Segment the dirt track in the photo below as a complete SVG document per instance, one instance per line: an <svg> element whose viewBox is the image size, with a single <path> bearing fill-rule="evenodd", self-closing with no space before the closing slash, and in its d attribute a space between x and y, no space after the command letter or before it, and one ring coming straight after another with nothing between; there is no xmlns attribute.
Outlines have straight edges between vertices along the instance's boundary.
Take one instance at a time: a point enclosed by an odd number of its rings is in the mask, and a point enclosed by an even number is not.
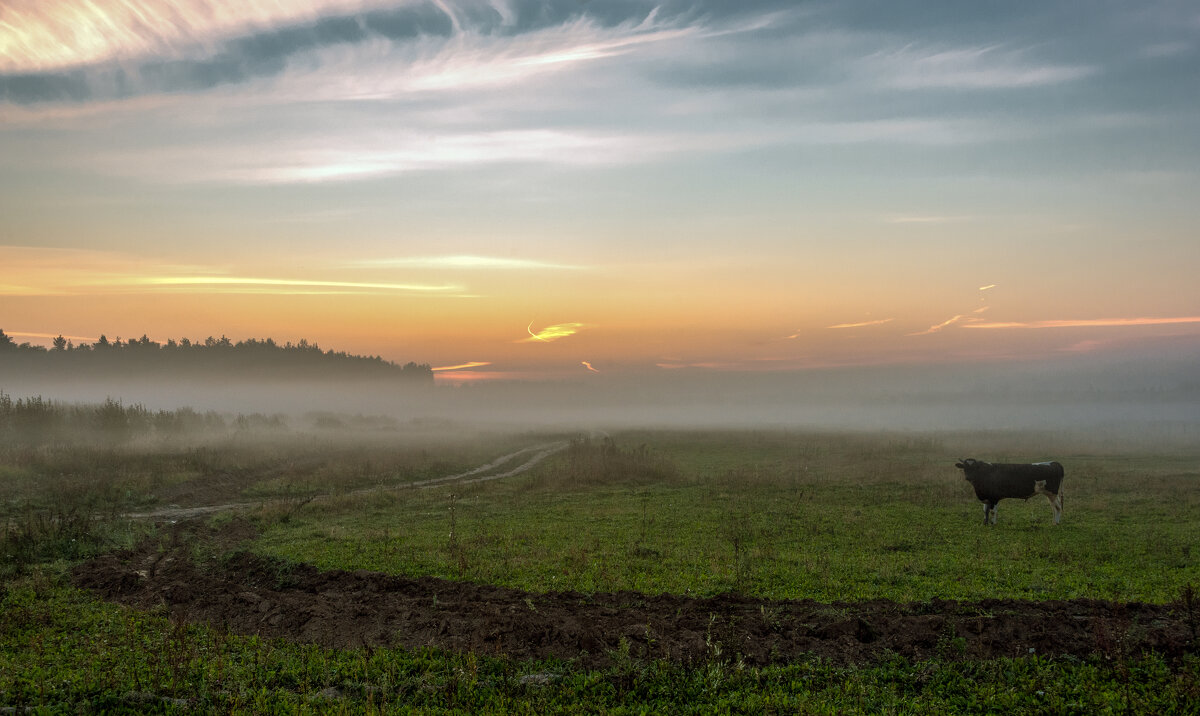
<svg viewBox="0 0 1200 716"><path fill-rule="evenodd" d="M663 658L690 663L739 658L750 664L786 663L811 653L839 663L866 663L897 653L907 657L982 658L1036 654L1087 656L1097 653L1116 660L1153 650L1173 659L1195 650L1200 605L1123 604L1088 600L1029 602L1002 600L901 604L885 601L825 604L811 601L772 601L724 595L706 599L633 593L530 593L502 587L364 572L322 571L307 565L283 565L243 551L219 563L198 566L189 558L193 538L216 540L227 549L253 533L246 523L236 522L221 534L207 534L198 526L177 526L171 545L147 544L136 550L105 556L76 567L74 582L116 602L142 607L165 604L174 617L210 623L233 631L345 648L373 646L434 647L524 658L576 658L588 666L607 666L624 642L636 657Z"/></svg>
<svg viewBox="0 0 1200 716"><path fill-rule="evenodd" d="M455 484L468 484L506 478L526 472L550 456L566 449L569 445L569 441L557 441L532 446L504 455L486 464L461 473L435 478L398 484L383 488L375 487L354 490L340 495L354 495L389 490L425 489ZM183 507L175 505L143 512L125 514L125 518L134 519L183 520L226 511L243 511L262 507L266 505L292 502L293 498L268 500L227 502L213 504ZM204 481L206 489L211 489L214 484L226 488L233 486L239 490L244 486L241 482L228 477L214 479L207 476ZM310 498L316 502L335 495L317 495ZM529 456L513 467L512 463L523 456Z"/></svg>

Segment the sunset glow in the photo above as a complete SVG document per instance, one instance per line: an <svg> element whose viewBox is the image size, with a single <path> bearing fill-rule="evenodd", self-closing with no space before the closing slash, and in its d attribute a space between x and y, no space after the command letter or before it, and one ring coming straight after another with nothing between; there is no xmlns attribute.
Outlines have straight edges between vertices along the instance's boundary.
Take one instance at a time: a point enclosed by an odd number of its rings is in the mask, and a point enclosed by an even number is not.
<svg viewBox="0 0 1200 716"><path fill-rule="evenodd" d="M1039 361L1131 351L1172 352L1199 346L1200 193L1200 45L1194 8L1166 1L1083 10L1062 2L955 10L856 2L779 3L417 0L15 0L0 9L0 328L19 341L48 346L55 336L266 337L435 366L439 382L554 379L600 384L621 375L790 372L840 366Z"/></svg>

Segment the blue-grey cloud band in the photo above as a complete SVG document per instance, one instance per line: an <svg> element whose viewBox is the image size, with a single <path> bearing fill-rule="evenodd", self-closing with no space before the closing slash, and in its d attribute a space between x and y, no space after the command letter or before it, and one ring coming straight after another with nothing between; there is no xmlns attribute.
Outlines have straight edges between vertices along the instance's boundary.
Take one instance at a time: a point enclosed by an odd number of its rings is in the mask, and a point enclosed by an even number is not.
<svg viewBox="0 0 1200 716"><path fill-rule="evenodd" d="M682 2L652 3L638 0L582 3L577 0L517 0L502 6L481 2L454 3L420 2L356 13L335 15L263 29L214 42L209 38L191 37L191 46L168 56L145 56L132 59L108 59L71 68L31 72L0 73L0 100L18 104L107 100L146 94L199 91L280 74L294 56L320 49L382 41L397 44L428 38L448 39L456 34L516 35L585 21L603 29L624 25L637 26L650 20L665 26L758 13L782 3L711 3L704 5Z"/></svg>

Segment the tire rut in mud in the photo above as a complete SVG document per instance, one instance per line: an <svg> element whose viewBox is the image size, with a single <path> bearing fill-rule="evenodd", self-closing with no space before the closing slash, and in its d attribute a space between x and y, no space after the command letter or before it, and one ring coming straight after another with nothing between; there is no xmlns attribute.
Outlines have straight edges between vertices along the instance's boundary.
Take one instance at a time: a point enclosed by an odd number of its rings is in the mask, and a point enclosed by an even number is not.
<svg viewBox="0 0 1200 716"><path fill-rule="evenodd" d="M727 594L709 598L633 593L532 593L509 588L424 577L411 578L364 571L320 570L309 565L283 563L244 551L200 565L192 560L191 540L176 533L167 545L148 543L134 550L106 555L75 567L74 583L110 600L142 608L164 604L174 618L205 622L231 631L343 648L370 646L428 647L514 657L575 659L589 668L609 666L623 645L633 657L693 663L739 658L751 665L786 663L814 655L842 664L872 663L896 653L911 659L938 657L972 659L1028 655L1129 658L1151 650L1173 660L1195 650L1196 604L1160 605L1083 600L898 603L887 601L827 604L806 600L763 600ZM237 542L226 535L225 547Z"/></svg>

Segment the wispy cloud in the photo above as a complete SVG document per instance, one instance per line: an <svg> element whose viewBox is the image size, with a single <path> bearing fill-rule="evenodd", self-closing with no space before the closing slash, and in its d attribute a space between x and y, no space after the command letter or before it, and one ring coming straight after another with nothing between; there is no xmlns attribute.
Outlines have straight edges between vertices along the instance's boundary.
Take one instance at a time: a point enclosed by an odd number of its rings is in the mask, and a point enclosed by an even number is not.
<svg viewBox="0 0 1200 716"><path fill-rule="evenodd" d="M0 16L0 98L21 103L53 101L90 101L165 92L198 91L278 76L304 66L312 81L312 65L327 66L338 74L336 93L346 99L394 97L402 93L511 84L576 64L612 57L644 44L664 41L694 33L698 28L677 22L683 13L654 12L649 6L594 11L574 2L534 11L503 3L445 2L438 0L408 0L399 4L382 0L304 0L282 3L272 0L248 0L242 4L221 0L100 0L73 4L58 0L17 0L17 7ZM336 64L337 52L355 54L356 72L346 73ZM315 97L329 98L319 87Z"/></svg>
<svg viewBox="0 0 1200 716"><path fill-rule="evenodd" d="M381 283L244 277L226 276L153 276L147 277L117 278L98 282L135 285L207 290L226 289L237 291L249 289L268 289L274 291L280 289L299 289L406 292L458 292L464 289L460 286L449 284Z"/></svg>
<svg viewBox="0 0 1200 716"><path fill-rule="evenodd" d="M867 321L852 323L845 323L828 326L829 329L842 329L863 327L880 325L888 323L894 320L893 318L888 318L886 319L882 319Z"/></svg>
<svg viewBox="0 0 1200 716"><path fill-rule="evenodd" d="M659 362L654 365L660 368L670 370L693 368L700 368L717 369L727 367L733 364L729 364L718 362L680 362L676 363L666 362Z"/></svg>
<svg viewBox="0 0 1200 716"><path fill-rule="evenodd" d="M594 368L593 365L588 361L581 361L581 365L586 368L589 372L596 373L601 372Z"/></svg>
<svg viewBox="0 0 1200 716"><path fill-rule="evenodd" d="M443 256L403 257L359 260L347 263L346 266L352 268L415 268L489 270L577 270L583 268L579 266L535 260L473 255L447 255Z"/></svg>
<svg viewBox="0 0 1200 716"><path fill-rule="evenodd" d="M670 156L742 150L775 145L905 144L920 145L949 145L994 140L1001 131L971 122L920 119L798 124L786 128L749 132L683 127L672 133L626 127L604 130L576 125L583 120L574 117L558 127L521 127L479 130L454 124L438 124L436 116L413 118L417 126L401 128L354 116L343 131L291 131L254 140L214 144L187 137L166 140L167 144L135 144L126 148L100 149L58 160L64 163L79 163L90 171L160 183L179 184L191 183L251 185L316 184L373 180L419 172L468 170L497 165L539 165L555 167L617 167L654 162Z"/></svg>
<svg viewBox="0 0 1200 716"><path fill-rule="evenodd" d="M1073 344L1062 349L1062 352L1069 353L1090 353L1104 348L1108 343L1104 341L1094 340L1084 340Z"/></svg>
<svg viewBox="0 0 1200 716"><path fill-rule="evenodd" d="M1026 322L975 322L964 324L965 328L980 329L1043 328L1133 327L1200 323L1200 316L1185 316L1181 317L1144 317L1122 318L1077 319L1032 321Z"/></svg>
<svg viewBox="0 0 1200 716"><path fill-rule="evenodd" d="M740 370L757 367L754 361L749 362L737 361L702 361L688 362L684 361L672 362L665 360L655 363L656 367L669 370L687 369L696 368L719 371L724 370Z"/></svg>
<svg viewBox="0 0 1200 716"><path fill-rule="evenodd" d="M969 221L971 217L965 216L921 215L893 215L885 218L886 223L901 224L937 224L956 223Z"/></svg>
<svg viewBox="0 0 1200 716"><path fill-rule="evenodd" d="M8 330L4 330L5 334L13 338L55 339L60 335L56 333L26 332ZM95 341L99 338L88 336L64 335L61 337L74 341Z"/></svg>
<svg viewBox="0 0 1200 716"><path fill-rule="evenodd" d="M542 129L521 129L465 133L434 129L429 132L393 131L366 131L369 140L343 133L324 137L298 137L282 141L266 141L254 147L230 146L216 149L202 145L167 147L108 153L98 151L92 159L107 173L174 183L185 182L251 184L306 184L373 179L415 172L508 163L533 163L557 165L600 165L635 161L653 154L652 149L640 150L644 142L632 138L588 132Z"/></svg>
<svg viewBox="0 0 1200 716"><path fill-rule="evenodd" d="M805 66L799 59L863 58L871 65L881 41L908 65L951 65L966 56L971 67L1026 68L1036 63L1025 52L975 47L921 52L903 38L855 31L804 32L783 41L801 11L754 3L538 3L351 0L245 0L94 0L73 11L55 0L19 0L14 16L49 39L38 46L69 45L74 27L98 42L67 57L36 57L16 32L0 30L0 45L10 64L0 66L0 111L27 124L31 116L12 109L14 103L59 112L65 104L134 104L152 95L168 104L153 121L173 127L168 133L131 132L124 142L113 141L120 132L105 132L101 149L59 154L56 161L93 172L154 182L254 185L313 184L373 180L429 171L461 172L497 164L592 168L639 164L676 156L794 145L904 144L938 146L993 142L1021 131L986 118L917 113L880 115L851 110L842 83L863 81L842 70L814 85L810 77L785 71L768 97L756 86L782 67ZM684 69L709 82L729 70L730 92L703 93L713 111L688 109L701 96L680 77ZM773 43L769 63L747 61L746 41ZM940 223L964 220L954 216L898 216L894 223ZM711 54L715 47L736 60L734 68L718 67ZM77 134L92 131L86 118L75 118ZM668 58L670 67L658 76L649 71ZM145 120L126 117L115 124L131 127ZM623 99L596 104L601 94Z"/></svg>
<svg viewBox="0 0 1200 716"><path fill-rule="evenodd" d="M1013 127L1002 127L987 121L953 118L906 117L832 122L819 121L794 123L787 129L763 138L775 142L783 141L807 145L844 145L879 143L892 143L937 146L955 145L996 141L1012 136L1016 131ZM926 217L901 217L892 223L947 223L957 219L953 217Z"/></svg>
<svg viewBox="0 0 1200 716"><path fill-rule="evenodd" d="M52 288L48 286L30 282L20 284L16 283L0 282L0 296L8 296L12 297L21 296L39 296L62 295L66 292L60 288Z"/></svg>
<svg viewBox="0 0 1200 716"><path fill-rule="evenodd" d="M1175 41L1158 43L1144 47L1141 54L1145 57L1158 59L1184 56L1196 50L1196 45L1190 42ZM1200 25L1199 20L1196 25Z"/></svg>
<svg viewBox="0 0 1200 716"><path fill-rule="evenodd" d="M20 282L0 282L0 295L14 296L83 295L142 292L308 294L385 293L409 293L462 296L465 287L452 283L401 282L370 282L284 277L238 275L224 267L174 264L118 252L72 249L0 246L0 265L20 278Z"/></svg>
<svg viewBox="0 0 1200 716"><path fill-rule="evenodd" d="M205 267L186 265L174 265L120 252L85 249L0 245L0 265L8 275L0 285L0 295L17 296L58 296L103 293L129 289L130 280L140 275L158 275L190 273L204 271Z"/></svg>
<svg viewBox="0 0 1200 716"><path fill-rule="evenodd" d="M987 284L989 285L980 286L978 290L982 292L983 291L987 291L996 287L997 287L997 284Z"/></svg>
<svg viewBox="0 0 1200 716"><path fill-rule="evenodd" d="M453 365L436 367L430 369L435 372L455 371L492 365L492 362L476 361Z"/></svg>
<svg viewBox="0 0 1200 716"><path fill-rule="evenodd" d="M911 336L927 335L939 332L950 326L955 324L962 320L964 316L960 314L952 317L941 323L931 326L927 329L918 332L907 334Z"/></svg>
<svg viewBox="0 0 1200 716"><path fill-rule="evenodd" d="M1059 84L1084 78L1095 73L1097 68L1087 65L1054 64L1029 58L1029 52L994 45L938 49L910 46L878 53L865 59L863 69L884 84L900 89L1010 89Z"/></svg>
<svg viewBox="0 0 1200 716"><path fill-rule="evenodd" d="M93 0L86 2L65 2L61 0L8 0L0 14L0 70L25 72L154 54L178 56L185 51L202 52L217 37L243 34L277 25L316 20L319 15L360 9L367 5L383 5L359 0L295 0L288 2L268 0Z"/></svg>
<svg viewBox="0 0 1200 716"><path fill-rule="evenodd" d="M399 77L379 78L372 95L379 96L380 90L393 96L405 92L456 90L518 84L547 73L563 71L577 64L609 58L635 50L638 46L678 39L696 34L697 28L657 29L627 25L615 28L606 28L584 20L528 33L520 38L496 38L483 35L468 35L438 54L418 61Z"/></svg>
<svg viewBox="0 0 1200 716"><path fill-rule="evenodd" d="M535 333L532 329L532 321L527 327L528 337L515 342L552 342L576 334L585 324L575 322L559 324L548 326Z"/></svg>

